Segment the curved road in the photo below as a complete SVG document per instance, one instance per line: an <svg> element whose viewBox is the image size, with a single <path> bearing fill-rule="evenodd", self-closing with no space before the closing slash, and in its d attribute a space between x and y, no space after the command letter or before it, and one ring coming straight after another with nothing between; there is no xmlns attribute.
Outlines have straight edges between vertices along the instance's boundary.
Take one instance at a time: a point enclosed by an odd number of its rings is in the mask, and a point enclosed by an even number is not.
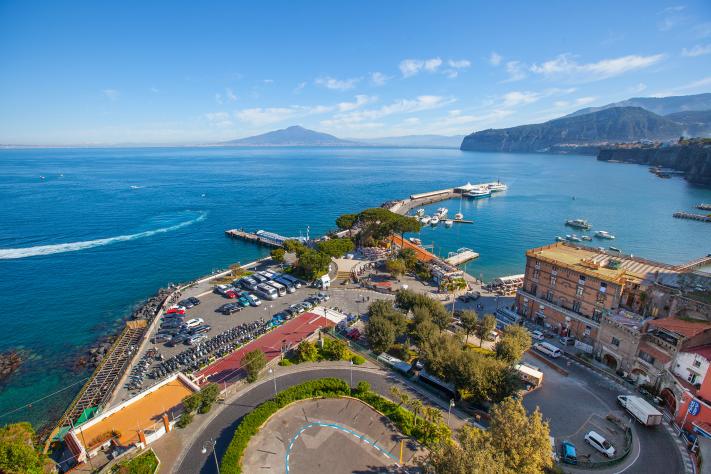
<svg viewBox="0 0 711 474"><path fill-rule="evenodd" d="M217 474L213 457L202 453L203 443L211 438L217 440L216 446L217 458L221 459L233 435L234 431L244 415L248 413L260 404L274 396L274 382L270 379L266 379L243 395L227 403L217 415L193 441L191 445L182 453L182 458L176 462L176 467L173 472L189 474L199 473L206 474ZM333 368L329 369L308 370L283 375L276 378L277 387L280 391L289 387L309 380L327 377L339 377L348 383L350 379L350 371L346 368L341 369ZM402 385L400 379L393 375L389 375L381 371L353 368L353 384L356 385L359 381L364 380L371 384L373 390L383 395L388 396L390 386L395 384Z"/></svg>
<svg viewBox="0 0 711 474"><path fill-rule="evenodd" d="M231 439L235 429L244 415L274 395L274 381L266 379L242 395L226 404L198 435L192 439L191 443L182 453L182 459L176 460L174 472L212 474L217 473L213 457L201 453L203 443L211 438L217 440L216 449L218 460L222 457ZM544 417L551 420L552 426L564 421L569 421L586 404L600 404L614 410L618 389L605 378L591 371L573 365L564 367L570 372L567 383L578 387L570 391L556 389L556 384L544 383L541 388L525 397L524 404L530 409L537 405L542 407ZM637 425L635 431L637 445L626 461L612 469L599 471L603 473L642 473L646 474L683 472L682 461L674 441L662 428L648 429ZM351 373L348 368L331 368L299 371L276 377L277 389L281 390L308 380L326 377L337 377L349 382ZM396 384L403 387L402 381L395 375L372 369L353 368L353 385L362 380L371 384L373 390L388 397L390 385ZM549 381L556 378L552 369L542 366Z"/></svg>

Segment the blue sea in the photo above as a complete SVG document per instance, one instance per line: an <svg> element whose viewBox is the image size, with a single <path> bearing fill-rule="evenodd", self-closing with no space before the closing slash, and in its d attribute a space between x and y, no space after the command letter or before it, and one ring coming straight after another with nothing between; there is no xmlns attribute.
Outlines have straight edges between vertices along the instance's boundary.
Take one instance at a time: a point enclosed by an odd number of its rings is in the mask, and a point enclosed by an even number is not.
<svg viewBox="0 0 711 474"><path fill-rule="evenodd" d="M693 186L678 178L664 180L653 176L644 166L602 163L589 156L472 153L453 150L373 148L282 148L114 148L108 149L0 149L0 313L2 332L0 350L19 349L28 357L21 369L0 387L0 423L25 419L39 425L62 412L78 391L87 372L73 367L73 361L96 339L116 329L135 306L167 283L189 280L235 262L246 263L266 254L269 250L225 237L226 228L266 229L291 236L320 235L335 227L334 220L340 213L353 212L414 193L499 179L509 185L509 190L485 200L441 203L429 206L428 211L443 205L450 209L450 217L460 209L475 224L423 229L420 238L442 256L461 247L470 247L482 255L467 265L467 272L487 280L500 275L523 273L524 250L552 242L556 236L572 232L562 224L566 219L580 217L618 236L613 244L628 253L676 264L711 252L711 224L673 219L674 210L691 210L698 202L711 202L711 190ZM45 397L28 408L7 415L10 410Z"/></svg>

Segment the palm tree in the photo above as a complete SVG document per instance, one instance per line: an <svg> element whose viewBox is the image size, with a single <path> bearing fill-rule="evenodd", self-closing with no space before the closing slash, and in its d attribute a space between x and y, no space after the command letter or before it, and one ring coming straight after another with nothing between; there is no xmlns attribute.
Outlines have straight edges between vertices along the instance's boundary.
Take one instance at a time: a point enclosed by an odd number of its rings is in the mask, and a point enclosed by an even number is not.
<svg viewBox="0 0 711 474"><path fill-rule="evenodd" d="M409 406L412 408L414 416L414 425L416 428L418 414L420 413L423 408L423 404L419 399L415 398L410 401Z"/></svg>
<svg viewBox="0 0 711 474"><path fill-rule="evenodd" d="M465 289L468 286L466 282L463 278L457 278L451 279L452 278L445 280L440 284L440 288L445 291L451 294L453 299L452 302L452 317L454 316L455 302L454 294L458 291Z"/></svg>
<svg viewBox="0 0 711 474"><path fill-rule="evenodd" d="M389 391L392 397L393 401L396 401L401 400L401 396L403 392L396 386L394 386L394 385L390 387ZM402 403L402 400L398 405L399 407Z"/></svg>

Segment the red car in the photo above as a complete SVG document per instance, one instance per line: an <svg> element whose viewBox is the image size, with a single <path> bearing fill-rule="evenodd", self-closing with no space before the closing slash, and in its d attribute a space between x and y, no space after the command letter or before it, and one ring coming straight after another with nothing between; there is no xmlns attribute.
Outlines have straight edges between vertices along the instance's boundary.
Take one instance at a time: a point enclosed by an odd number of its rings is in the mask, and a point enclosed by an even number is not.
<svg viewBox="0 0 711 474"><path fill-rule="evenodd" d="M229 290L225 291L224 295L226 298L233 299L237 297L237 292L232 290Z"/></svg>
<svg viewBox="0 0 711 474"><path fill-rule="evenodd" d="M185 308L178 306L173 306L166 311L166 314L175 314L184 315L186 312Z"/></svg>

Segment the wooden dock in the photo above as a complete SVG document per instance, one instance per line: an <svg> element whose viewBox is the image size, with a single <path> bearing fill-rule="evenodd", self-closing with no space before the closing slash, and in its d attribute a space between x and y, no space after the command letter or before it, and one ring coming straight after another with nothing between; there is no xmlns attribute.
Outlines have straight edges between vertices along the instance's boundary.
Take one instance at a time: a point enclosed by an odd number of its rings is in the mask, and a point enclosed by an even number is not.
<svg viewBox="0 0 711 474"><path fill-rule="evenodd" d="M706 215L684 212L675 212L673 215L674 218L688 219L711 223L711 215Z"/></svg>
<svg viewBox="0 0 711 474"><path fill-rule="evenodd" d="M254 233L245 231L241 229L231 229L225 231L225 234L230 237L245 240L259 244L272 247L283 247L282 244L274 240L263 237Z"/></svg>
<svg viewBox="0 0 711 474"><path fill-rule="evenodd" d="M456 266L477 258L480 257L478 253L471 250L464 250L466 251L455 253L451 253L449 257L444 261L451 265Z"/></svg>

